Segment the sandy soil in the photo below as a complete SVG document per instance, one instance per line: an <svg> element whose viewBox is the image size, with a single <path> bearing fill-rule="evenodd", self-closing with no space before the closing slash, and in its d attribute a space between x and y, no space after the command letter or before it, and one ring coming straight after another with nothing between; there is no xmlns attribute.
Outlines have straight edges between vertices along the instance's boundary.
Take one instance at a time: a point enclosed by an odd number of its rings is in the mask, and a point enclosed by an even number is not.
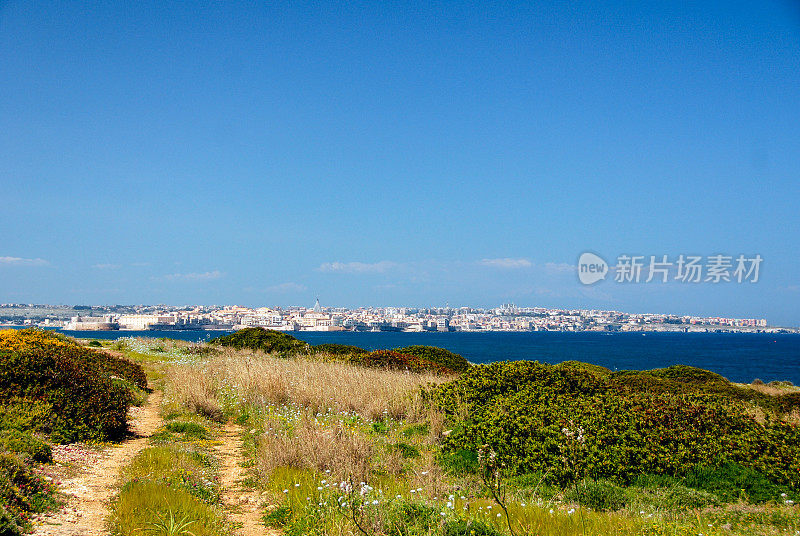
<svg viewBox="0 0 800 536"><path fill-rule="evenodd" d="M243 486L241 481L245 478L245 470L241 465L245 458L242 452L243 444L241 437L242 430L240 426L226 425L222 430L218 438L219 442L215 447L217 455L221 461L220 478L223 489L222 501L230 512L231 519L237 528L236 534L240 536L278 536L280 532L265 527L261 521L261 497L257 491L251 490Z"/></svg>
<svg viewBox="0 0 800 536"><path fill-rule="evenodd" d="M120 469L128 464L134 456L147 446L147 441L151 434L163 424L159 415L162 393L155 390L143 408L130 408L130 420L133 437L118 444L103 447L81 444L60 445L54 448L54 464L47 467L46 472L67 498L67 503L61 510L41 516L35 523L33 536L109 536L106 521L109 514L109 502L117 492L117 485ZM261 497L258 492L243 487L241 482L244 478L241 427L227 424L222 430L214 447L221 464L220 478L223 489L222 500L229 512L238 536L278 536L280 532L265 527L261 522Z"/></svg>
<svg viewBox="0 0 800 536"><path fill-rule="evenodd" d="M79 444L61 446L54 449L54 464L50 477L59 484L59 488L67 497L67 504L59 511L43 516L36 524L33 534L53 536L107 536L106 522L109 501L117 491L115 486L120 468L128 464L133 457L146 446L148 437L161 425L159 410L162 392L156 391L149 396L144 408L130 408L130 422L134 438L100 449Z"/></svg>

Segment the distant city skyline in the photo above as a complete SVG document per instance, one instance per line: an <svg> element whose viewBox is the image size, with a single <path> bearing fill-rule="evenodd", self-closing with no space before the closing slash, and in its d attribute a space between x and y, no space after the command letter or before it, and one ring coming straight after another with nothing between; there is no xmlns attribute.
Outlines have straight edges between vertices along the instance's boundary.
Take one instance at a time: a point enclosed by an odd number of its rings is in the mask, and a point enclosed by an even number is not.
<svg viewBox="0 0 800 536"><path fill-rule="evenodd" d="M721 331L760 332L799 332L791 327L769 325L765 318L746 318L704 317L658 313L640 314L611 310L556 309L541 307L523 307L512 304L502 304L493 308L459 307L399 307L393 306L352 308L342 307L323 307L317 299L313 307L301 306L277 307L244 307L239 305L207 306L190 305L184 306L154 305L120 306L65 306L18 304L0 304L0 326L33 326L64 329L68 331L118 331L122 330L189 331L235 330L253 327L284 331L452 332L457 331L479 332L488 331L604 331L717 332Z"/></svg>
<svg viewBox="0 0 800 536"><path fill-rule="evenodd" d="M15 323L19 323L19 318L30 318L40 323L44 318L59 319L87 316L145 314L157 316L162 313L187 311L203 315L217 311L257 315L264 311L298 311L333 314L364 311L390 315L402 315L419 312L435 315L491 314L495 315L540 313L569 315L576 314L592 316L599 314L641 319L663 318L680 319L688 323L731 325L729 326L778 327L800 330L800 326L770 324L766 318L727 317L723 315L711 315L707 316L661 311L636 312L611 309L590 309L562 307L546 307L539 305L522 305L511 302L485 306L458 304L376 305L347 307L335 304L322 304L316 297L313 306L296 303L291 305L277 304L242 305L233 303L223 304L58 304L0 303L0 323L13 317L17 319Z"/></svg>
<svg viewBox="0 0 800 536"><path fill-rule="evenodd" d="M672 3L580 2L412 4L182 4L111 2L99 4L10 0L0 5L0 302L313 304L314 298L348 307L370 305L461 304L488 307L504 302L553 307L768 319L772 325L800 326L800 11L793 1ZM762 257L757 283L580 283L575 269L580 255L588 250L611 262L623 255Z"/></svg>

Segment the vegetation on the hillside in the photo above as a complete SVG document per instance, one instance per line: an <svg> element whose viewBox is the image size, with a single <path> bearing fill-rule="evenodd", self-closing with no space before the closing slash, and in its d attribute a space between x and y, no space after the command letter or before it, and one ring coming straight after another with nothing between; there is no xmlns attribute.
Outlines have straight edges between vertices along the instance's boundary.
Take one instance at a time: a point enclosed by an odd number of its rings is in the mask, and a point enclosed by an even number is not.
<svg viewBox="0 0 800 536"><path fill-rule="evenodd" d="M521 362L469 367L460 375L416 351L368 351L341 344L301 351L261 353L229 351L195 355L190 359L170 359L166 396L173 421L153 438L154 445L194 443L213 436L214 424L202 426L185 413L242 424L251 466L250 483L266 493L264 522L288 534L403 536L520 535L653 535L792 534L799 529L791 481L796 449L791 442L795 419L786 389L737 386L708 371L681 367L645 372L618 372L575 361L555 366ZM130 518L150 515L130 506ZM202 507L185 519L203 518ZM503 499L508 515L494 497L495 493ZM742 456L712 457L722 451ZM720 525L748 528L728 531Z"/></svg>
<svg viewBox="0 0 800 536"><path fill-rule="evenodd" d="M391 350L378 350L363 354L357 354L349 357L349 362L358 365L373 368L380 368L392 370L403 370L413 372L432 372L442 374L451 374L456 372L448 367L428 359L414 355Z"/></svg>
<svg viewBox="0 0 800 536"><path fill-rule="evenodd" d="M52 462L52 449L48 441L105 440L123 437L127 430L127 409L139 396L140 390L147 387L147 379L142 367L127 360L81 346L73 340L55 333L29 329L0 331L0 535L19 535L31 528L31 516L52 508L58 504L54 487L39 475L37 465Z"/></svg>
<svg viewBox="0 0 800 536"><path fill-rule="evenodd" d="M298 353L308 353L309 345L284 332L257 327L240 329L231 334L212 339L209 343L213 345L228 347L240 350L246 349L287 356Z"/></svg>
<svg viewBox="0 0 800 536"><path fill-rule="evenodd" d="M415 356L438 364L452 371L458 372L462 372L470 368L471 364L464 358L460 355L445 349L431 346L419 345L413 345L393 350L403 354Z"/></svg>
<svg viewBox="0 0 800 536"><path fill-rule="evenodd" d="M350 345L334 343L324 343L322 344L314 345L312 348L312 352L316 354L328 354L332 356L346 356L370 353L369 351L354 345Z"/></svg>
<svg viewBox="0 0 800 536"><path fill-rule="evenodd" d="M216 536L227 534L225 518L219 507L220 497L220 487L215 474L217 469L213 459L206 448L196 442L197 437L165 438L163 434L156 434L153 438L154 445L142 450L122 472L122 486L119 494L112 504L111 524L116 535L131 536L150 533L159 534L190 534L194 536Z"/></svg>
<svg viewBox="0 0 800 536"><path fill-rule="evenodd" d="M264 522L288 535L452 536L597 535L610 536L795 534L800 528L797 501L800 494L800 436L796 390L779 386L738 386L709 371L680 366L650 371L613 371L587 363L569 362L554 366L522 361L476 366L445 350L422 346L373 351L346 345L308 345L287 334L255 328L217 339L212 346L169 341L130 340L116 347L153 367L163 367L166 424L150 438L150 444L122 471L121 490L112 505L111 525L116 534L173 533L221 536L233 530L222 504L212 446L221 421L242 424L249 469L246 485L255 487L264 501ZM0 428L0 492L23 488L15 484L38 461L48 461L51 452L37 423L53 421L54 405L17 388L0 406ZM15 354L13 363L40 363L47 355L75 356L91 370L107 387L122 386L133 396L145 375L127 360L110 360L65 338L35 333L18 335L43 346L29 351L0 347L0 356ZM6 517L22 530L27 514L46 508L53 494L41 480L23 489L41 490L25 498L31 505L14 511L14 494L1 496L0 525ZM30 369L24 378L39 378Z"/></svg>
<svg viewBox="0 0 800 536"><path fill-rule="evenodd" d="M622 484L632 484L640 475L653 474L684 478L701 467L715 468L731 464L763 477L786 490L800 491L800 426L773 412L774 403L759 405L762 396L752 390L737 388L721 377L707 371L681 366L647 372L624 372L618 373L572 364L554 366L521 360L474 367L457 379L434 390L433 401L447 414L453 429L443 443L443 453L452 455L492 451L511 474L541 474L547 481L563 485L586 478L594 480L607 479Z"/></svg>
<svg viewBox="0 0 800 536"><path fill-rule="evenodd" d="M212 345L232 348L259 351L286 358L294 356L299 356L326 361L340 361L365 367L418 372L428 371L443 374L449 374L462 371L469 367L469 363L461 356L440 348L418 345L396 350L378 350L370 352L354 345L329 343L312 346L284 332L257 327L239 330L229 335L218 337L209 341Z"/></svg>
<svg viewBox="0 0 800 536"><path fill-rule="evenodd" d="M49 332L34 330L6 330L0 333L0 429L32 430L46 434L56 442L90 439L103 440L121 437L127 430L127 410L136 398L135 390L146 387L146 378L140 365L84 347L65 337Z"/></svg>
<svg viewBox="0 0 800 536"><path fill-rule="evenodd" d="M18 536L31 528L31 515L40 513L55 507L57 503L53 486L34 471L32 466L24 458L0 448L0 534L7 536Z"/></svg>

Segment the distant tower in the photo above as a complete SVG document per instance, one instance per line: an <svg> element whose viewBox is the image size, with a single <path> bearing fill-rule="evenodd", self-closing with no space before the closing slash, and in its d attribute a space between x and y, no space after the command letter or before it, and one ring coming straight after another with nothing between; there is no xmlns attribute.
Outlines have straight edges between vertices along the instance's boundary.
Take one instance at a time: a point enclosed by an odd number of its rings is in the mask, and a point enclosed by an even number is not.
<svg viewBox="0 0 800 536"><path fill-rule="evenodd" d="M318 298L317 298L314 306L313 309L314 312L321 312L321 306Z"/></svg>

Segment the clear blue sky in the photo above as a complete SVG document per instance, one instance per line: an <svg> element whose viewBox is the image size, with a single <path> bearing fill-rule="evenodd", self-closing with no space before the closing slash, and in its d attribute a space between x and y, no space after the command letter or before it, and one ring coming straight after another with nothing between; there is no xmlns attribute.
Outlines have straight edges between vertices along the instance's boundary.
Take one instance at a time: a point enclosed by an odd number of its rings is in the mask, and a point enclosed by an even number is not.
<svg viewBox="0 0 800 536"><path fill-rule="evenodd" d="M509 300L521 304L769 318L772 323L800 325L800 7L795 1L677 2L396 3L0 2L0 302L101 303L236 303L248 305L312 304L316 295L326 305L495 305ZM761 254L764 260L757 284L580 285L570 267L586 249L613 261L619 254Z"/></svg>

